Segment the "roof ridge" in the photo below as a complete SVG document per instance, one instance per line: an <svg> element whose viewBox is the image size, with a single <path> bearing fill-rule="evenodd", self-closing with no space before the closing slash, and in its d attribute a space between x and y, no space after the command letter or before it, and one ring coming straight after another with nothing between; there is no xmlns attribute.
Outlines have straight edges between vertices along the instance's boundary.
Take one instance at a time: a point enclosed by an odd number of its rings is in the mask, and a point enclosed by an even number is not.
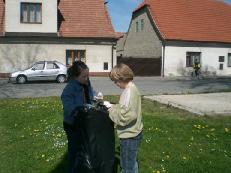
<svg viewBox="0 0 231 173"><path fill-rule="evenodd" d="M219 0L195 0L191 1L185 0L160 0L144 0L133 13L135 13L142 8L146 6L150 12L152 19L158 30L164 39L169 40L175 40L198 41L220 42L225 43L231 43L231 5L226 3Z"/></svg>

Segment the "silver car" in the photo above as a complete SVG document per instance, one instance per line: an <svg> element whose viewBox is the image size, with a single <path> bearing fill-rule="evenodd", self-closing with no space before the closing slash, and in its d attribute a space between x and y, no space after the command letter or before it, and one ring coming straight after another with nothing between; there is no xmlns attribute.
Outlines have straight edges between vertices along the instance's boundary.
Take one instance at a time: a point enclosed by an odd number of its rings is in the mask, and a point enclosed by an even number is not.
<svg viewBox="0 0 231 173"><path fill-rule="evenodd" d="M38 61L40 62L36 62L31 68L21 71L18 71L10 74L9 82L15 82L21 84L25 83L28 81L32 81L51 80L55 80L59 83L62 83L66 81L67 75L67 67L61 63L56 61Z"/></svg>

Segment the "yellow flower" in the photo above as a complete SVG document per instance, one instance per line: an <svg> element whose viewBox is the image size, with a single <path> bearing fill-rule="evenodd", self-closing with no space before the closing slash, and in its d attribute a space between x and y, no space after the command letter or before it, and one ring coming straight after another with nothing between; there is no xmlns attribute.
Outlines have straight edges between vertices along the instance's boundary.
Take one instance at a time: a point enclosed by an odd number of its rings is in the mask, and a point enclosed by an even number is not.
<svg viewBox="0 0 231 173"><path fill-rule="evenodd" d="M229 131L229 129L227 128L225 128L225 132L228 133Z"/></svg>
<svg viewBox="0 0 231 173"><path fill-rule="evenodd" d="M160 173L159 169L157 172L156 170L156 173Z"/></svg>
<svg viewBox="0 0 231 173"><path fill-rule="evenodd" d="M210 129L210 131L215 131L215 128L211 128L213 129Z"/></svg>
<svg viewBox="0 0 231 173"><path fill-rule="evenodd" d="M182 159L185 160L187 159L186 156L183 156Z"/></svg>

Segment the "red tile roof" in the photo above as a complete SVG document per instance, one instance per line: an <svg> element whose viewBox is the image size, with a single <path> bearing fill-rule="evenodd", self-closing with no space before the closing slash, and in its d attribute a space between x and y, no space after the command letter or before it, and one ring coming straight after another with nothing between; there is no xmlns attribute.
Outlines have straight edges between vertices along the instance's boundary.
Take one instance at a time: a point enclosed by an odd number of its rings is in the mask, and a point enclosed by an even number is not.
<svg viewBox="0 0 231 173"><path fill-rule="evenodd" d="M116 36L118 39L123 37L125 34L125 32L116 32Z"/></svg>
<svg viewBox="0 0 231 173"><path fill-rule="evenodd" d="M110 38L115 38L116 36L109 16L105 5L104 4L104 0L61 0L59 4L59 9L63 17L63 19L60 26L59 32L61 36L66 37L77 37Z"/></svg>
<svg viewBox="0 0 231 173"><path fill-rule="evenodd" d="M163 39L170 40L176 40L197 41L216 42L231 43L231 5L227 4L220 0L144 0L144 2L140 4L134 12L134 13L144 7L148 7L152 17Z"/></svg>

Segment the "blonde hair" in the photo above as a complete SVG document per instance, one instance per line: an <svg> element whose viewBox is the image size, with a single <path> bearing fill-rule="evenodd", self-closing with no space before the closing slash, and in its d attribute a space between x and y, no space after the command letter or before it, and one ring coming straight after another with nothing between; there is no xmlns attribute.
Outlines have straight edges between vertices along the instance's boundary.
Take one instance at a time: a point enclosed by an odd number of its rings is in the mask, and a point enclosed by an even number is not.
<svg viewBox="0 0 231 173"><path fill-rule="evenodd" d="M123 64L119 64L115 66L114 66L109 75L110 79L113 81L119 81L128 82L133 80L134 74L133 72L127 65Z"/></svg>

